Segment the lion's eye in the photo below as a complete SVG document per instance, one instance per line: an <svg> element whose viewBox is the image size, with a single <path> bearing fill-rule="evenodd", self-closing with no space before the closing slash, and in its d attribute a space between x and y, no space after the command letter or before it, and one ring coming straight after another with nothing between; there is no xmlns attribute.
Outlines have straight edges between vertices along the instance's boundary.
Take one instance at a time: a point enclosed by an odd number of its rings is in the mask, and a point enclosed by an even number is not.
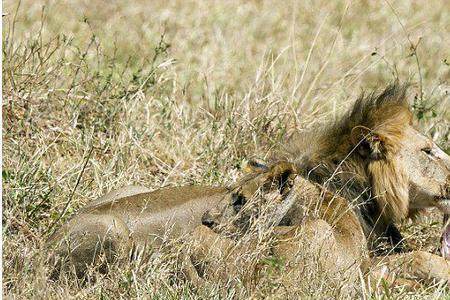
<svg viewBox="0 0 450 300"><path fill-rule="evenodd" d="M424 147L426 148L422 148L421 151L422 151L426 154L429 155L433 155L433 151L431 147Z"/></svg>

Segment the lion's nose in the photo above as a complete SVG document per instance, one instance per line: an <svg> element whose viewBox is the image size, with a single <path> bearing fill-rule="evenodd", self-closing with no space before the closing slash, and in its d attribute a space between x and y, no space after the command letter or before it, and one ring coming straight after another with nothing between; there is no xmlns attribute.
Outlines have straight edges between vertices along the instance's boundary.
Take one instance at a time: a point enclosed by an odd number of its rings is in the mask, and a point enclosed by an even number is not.
<svg viewBox="0 0 450 300"><path fill-rule="evenodd" d="M203 225L208 226L206 227L212 228L217 225L214 219L211 215L210 211L206 211L203 215L201 220L202 224Z"/></svg>

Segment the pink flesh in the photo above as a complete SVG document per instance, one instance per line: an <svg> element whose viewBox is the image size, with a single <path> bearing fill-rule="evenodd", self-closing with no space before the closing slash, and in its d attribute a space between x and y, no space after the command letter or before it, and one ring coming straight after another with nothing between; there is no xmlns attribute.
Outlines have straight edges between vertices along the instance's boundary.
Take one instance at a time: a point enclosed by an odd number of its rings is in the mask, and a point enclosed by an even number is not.
<svg viewBox="0 0 450 300"><path fill-rule="evenodd" d="M445 225L443 226L445 226L441 239L441 252L442 256L448 260L450 260L450 221L447 221ZM449 215L445 215L447 216L444 216L444 220L447 220L449 217Z"/></svg>

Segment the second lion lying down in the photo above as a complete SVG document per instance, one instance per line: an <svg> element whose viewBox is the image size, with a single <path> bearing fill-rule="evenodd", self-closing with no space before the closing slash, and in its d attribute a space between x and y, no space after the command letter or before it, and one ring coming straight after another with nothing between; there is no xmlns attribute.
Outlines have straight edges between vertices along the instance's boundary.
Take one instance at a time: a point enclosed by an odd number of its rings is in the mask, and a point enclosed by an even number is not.
<svg viewBox="0 0 450 300"><path fill-rule="evenodd" d="M377 258L369 258L369 251L379 250L380 238L398 253L404 249L403 239L395 224L405 218L412 212L429 207L437 207L446 213L450 213L450 157L412 126L412 115L406 99L406 86L391 85L384 92L359 98L352 109L338 122L292 138L290 151L282 157L290 163L274 164L271 168L256 165L252 174L232 188L195 187L173 188L150 192L140 187L131 187L110 193L85 207L49 239L48 245L56 245L55 263L61 262L60 258L68 259L80 274L102 254L109 260L128 259L130 253L146 247L155 247L168 229L176 237L190 232L190 238L197 244L198 253L191 258L194 264L186 271L193 280L198 280L198 265L213 269L215 264L201 263L203 254L231 255L236 251L248 251L239 248L238 233L231 239L220 234L220 225L233 219L236 231L244 231L258 215L245 209L254 193L260 189L279 193L280 207L267 222L267 226L272 227L279 242L272 249L274 255L292 263L290 270L300 276L302 267L298 263L298 248L306 240L311 241L310 250L327 249L327 254L319 257L325 270L352 277L361 270L374 277L397 275L405 279L427 279L450 280L450 265L438 256L420 251L388 256L382 268Z"/></svg>

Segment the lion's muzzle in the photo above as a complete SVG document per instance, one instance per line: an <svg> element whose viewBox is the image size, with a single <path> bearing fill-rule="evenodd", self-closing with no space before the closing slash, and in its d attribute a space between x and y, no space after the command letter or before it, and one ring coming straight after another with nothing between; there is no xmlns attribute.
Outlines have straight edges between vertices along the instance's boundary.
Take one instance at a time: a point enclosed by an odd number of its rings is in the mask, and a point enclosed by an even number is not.
<svg viewBox="0 0 450 300"><path fill-rule="evenodd" d="M218 225L217 221L216 223L216 218L212 215L210 211L206 211L203 215L201 220L202 224L212 229Z"/></svg>

